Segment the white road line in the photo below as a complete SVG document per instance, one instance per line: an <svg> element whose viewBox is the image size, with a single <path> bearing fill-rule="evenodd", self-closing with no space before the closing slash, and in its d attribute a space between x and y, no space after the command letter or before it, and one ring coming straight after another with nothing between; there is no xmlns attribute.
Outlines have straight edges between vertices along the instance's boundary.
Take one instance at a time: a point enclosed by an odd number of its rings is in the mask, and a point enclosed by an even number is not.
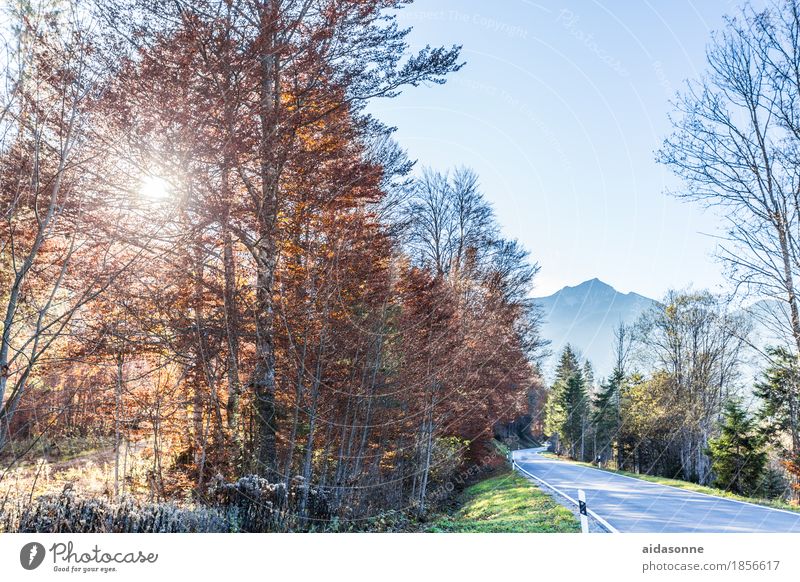
<svg viewBox="0 0 800 582"><path fill-rule="evenodd" d="M689 494L695 494L713 498L714 499L738 503L755 507L784 513L792 515L796 517L800 517L800 512L797 512L749 502L721 496L718 496L675 486L646 480L626 475L613 471L588 467L560 459L553 459L541 457L549 462L555 462L564 463L607 474L636 481L640 483L646 483L677 490Z"/></svg>
<svg viewBox="0 0 800 582"><path fill-rule="evenodd" d="M515 468L532 478L541 483L545 486L568 500L576 506L579 506L578 501L562 491L558 489L544 480L532 474L519 465L512 456L512 468ZM606 520L597 514L591 509L587 507L587 512L611 533L619 533L619 531L615 528Z"/></svg>

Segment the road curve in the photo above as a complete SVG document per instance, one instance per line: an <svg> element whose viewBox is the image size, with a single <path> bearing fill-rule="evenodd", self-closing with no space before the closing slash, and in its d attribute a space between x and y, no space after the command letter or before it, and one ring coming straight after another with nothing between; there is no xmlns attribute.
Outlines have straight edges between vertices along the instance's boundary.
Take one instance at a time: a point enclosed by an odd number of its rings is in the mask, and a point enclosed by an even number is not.
<svg viewBox="0 0 800 582"><path fill-rule="evenodd" d="M586 492L587 506L621 533L637 532L662 533L694 532L721 533L800 532L800 513L789 512L670 487L546 457L539 454L542 449L526 449L513 452L516 465L576 500L578 488Z"/></svg>

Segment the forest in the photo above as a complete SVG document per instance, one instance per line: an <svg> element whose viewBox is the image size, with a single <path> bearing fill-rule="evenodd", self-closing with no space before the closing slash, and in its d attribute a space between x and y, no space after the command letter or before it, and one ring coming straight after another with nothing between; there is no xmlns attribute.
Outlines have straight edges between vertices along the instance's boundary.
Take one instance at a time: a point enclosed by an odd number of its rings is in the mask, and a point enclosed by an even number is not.
<svg viewBox="0 0 800 582"><path fill-rule="evenodd" d="M420 168L392 138L393 130L369 113L369 104L411 90L432 90L463 66L459 46L409 50L408 30L398 26L395 15L409 0L11 0L3 11L3 77L0 104L0 531L287 531L367 528L380 515L422 518L439 499L431 493L487 454L495 427L527 413L532 394L542 390L536 364L544 348L530 291L538 268L518 242L504 238L473 170Z"/></svg>

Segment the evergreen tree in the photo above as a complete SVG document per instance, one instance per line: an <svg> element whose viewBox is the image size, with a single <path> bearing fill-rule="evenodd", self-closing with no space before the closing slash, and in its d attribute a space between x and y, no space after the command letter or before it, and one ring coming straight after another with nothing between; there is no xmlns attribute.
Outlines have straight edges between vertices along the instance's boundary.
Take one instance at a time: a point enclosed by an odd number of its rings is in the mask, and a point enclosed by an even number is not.
<svg viewBox="0 0 800 582"><path fill-rule="evenodd" d="M730 400L725 405L720 436L709 441L708 453L711 458L713 470L716 476L715 485L722 489L744 495L751 495L756 491L764 473L767 456L764 450L764 440L757 432L754 421L738 401Z"/></svg>
<svg viewBox="0 0 800 582"><path fill-rule="evenodd" d="M556 372L556 377L547 400L545 428L556 445L556 452L560 454L565 452L574 458L583 457L586 449L586 436L588 421L589 402L585 381L577 355L569 344L563 350Z"/></svg>
<svg viewBox="0 0 800 582"><path fill-rule="evenodd" d="M588 407L588 396L582 371L578 370L568 378L561 394L561 405L564 412L564 419L560 432L564 445L568 449L570 457L583 459L585 455L585 443Z"/></svg>
<svg viewBox="0 0 800 582"><path fill-rule="evenodd" d="M768 441L780 451L782 464L794 485L790 490L795 501L800 497L800 453L800 359L787 348L768 348L767 353L772 359L772 365L765 371L763 380L755 385L754 394L763 401L758 416L762 432Z"/></svg>
<svg viewBox="0 0 800 582"><path fill-rule="evenodd" d="M567 380L574 374L579 371L579 365L577 355L568 343L562 351L556 371L555 380L549 391L545 407L545 417L544 428L555 448L555 452L559 454L563 452L560 441L562 428L566 418L565 410L563 404L563 395Z"/></svg>
<svg viewBox="0 0 800 582"><path fill-rule="evenodd" d="M602 463L613 457L613 447L620 425L620 392L624 379L624 375L621 369L615 368L611 376L600 388L593 401L594 406L592 420L596 445L595 455Z"/></svg>
<svg viewBox="0 0 800 582"><path fill-rule="evenodd" d="M582 371L587 399L585 412L582 416L583 422L581 437L581 442L580 459L586 461L591 461L595 460L597 452L597 440L596 435L592 421L592 401L596 394L597 387L595 381L594 369L590 360L586 359L583 364Z"/></svg>
<svg viewBox="0 0 800 582"><path fill-rule="evenodd" d="M584 362L582 370L584 380L586 388L590 393L594 392L595 383L595 379L594 370L591 362L587 358Z"/></svg>
<svg viewBox="0 0 800 582"><path fill-rule="evenodd" d="M768 348L767 353L772 359L772 364L764 373L764 379L754 387L754 394L763 402L758 414L765 436L776 445L780 447L784 441L784 435L788 435L791 448L785 452L788 457L800 454L800 363L797 356L786 349L782 348Z"/></svg>

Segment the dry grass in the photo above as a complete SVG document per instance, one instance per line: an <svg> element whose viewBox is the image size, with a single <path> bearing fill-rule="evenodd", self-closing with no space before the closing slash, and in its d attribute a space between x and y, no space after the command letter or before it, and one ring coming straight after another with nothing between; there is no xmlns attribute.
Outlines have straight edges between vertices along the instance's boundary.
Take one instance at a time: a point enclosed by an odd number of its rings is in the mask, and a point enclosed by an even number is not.
<svg viewBox="0 0 800 582"><path fill-rule="evenodd" d="M111 498L114 494L115 484L114 468L116 455L113 446L107 441L71 441L61 446L61 454L57 457L33 448L18 446L24 453L17 461L7 453L0 462L0 503L14 501L33 500L43 495L56 495L68 489L87 497ZM119 477L119 492L135 496L143 496L147 493L146 474L152 463L151 453L143 443L132 443L127 447L121 447ZM85 447L80 450L81 443Z"/></svg>

